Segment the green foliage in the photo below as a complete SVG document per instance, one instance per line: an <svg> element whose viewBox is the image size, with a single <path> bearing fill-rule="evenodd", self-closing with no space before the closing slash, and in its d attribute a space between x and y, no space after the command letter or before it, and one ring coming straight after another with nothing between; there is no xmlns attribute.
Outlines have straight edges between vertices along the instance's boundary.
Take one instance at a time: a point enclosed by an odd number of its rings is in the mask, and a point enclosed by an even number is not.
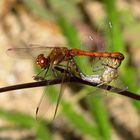
<svg viewBox="0 0 140 140"><path fill-rule="evenodd" d="M97 140L101 137L100 136L98 132L98 129L94 127L93 128L93 124L91 124L88 122L86 120L82 114L78 113L73 109L72 104L67 103L63 101L63 111L65 115L69 120L72 125L77 129L83 133L87 135L91 135L90 136L97 139Z"/></svg>
<svg viewBox="0 0 140 140"><path fill-rule="evenodd" d="M9 122L13 123L17 126L20 126L22 128L27 128L32 129L36 132L35 133L38 137L39 138L42 140L51 140L51 136L50 133L45 125L42 121L38 121L34 119L36 118L33 118L30 116L26 114L15 112L8 111L1 109L0 110L0 117L4 119L9 121Z"/></svg>
<svg viewBox="0 0 140 140"><path fill-rule="evenodd" d="M75 27L67 21L64 17L60 16L58 18L58 23L61 28L62 31L68 42L68 44L70 47L71 48L76 48L80 49L81 45L81 42L79 38L78 33L76 29L77 28L73 28ZM74 58L75 60L78 64L81 69L85 72L89 72L89 69L87 69L89 66L87 62L88 61L87 58L83 59L84 58L81 59L80 57L76 57Z"/></svg>
<svg viewBox="0 0 140 140"><path fill-rule="evenodd" d="M110 140L111 138L111 134L110 127L111 127L109 123L108 114L104 106L106 105L103 104L103 100L100 98L96 98L95 100L93 96L93 98L89 97L87 97L88 100L87 101L89 105L91 111L91 115L92 114L94 118L96 123L97 123L98 130L100 134L104 139L105 140ZM98 94L100 94L99 92Z"/></svg>

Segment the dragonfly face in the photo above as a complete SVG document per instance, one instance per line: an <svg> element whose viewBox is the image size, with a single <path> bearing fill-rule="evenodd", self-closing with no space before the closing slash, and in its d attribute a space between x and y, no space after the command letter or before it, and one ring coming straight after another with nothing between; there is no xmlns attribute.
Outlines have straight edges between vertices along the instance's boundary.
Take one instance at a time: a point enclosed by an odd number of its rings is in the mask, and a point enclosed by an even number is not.
<svg viewBox="0 0 140 140"><path fill-rule="evenodd" d="M38 55L38 56L36 60L36 64L39 66L40 66L41 69L47 69L48 68L50 64L50 60L48 56L47 58L43 55L45 54L42 54Z"/></svg>

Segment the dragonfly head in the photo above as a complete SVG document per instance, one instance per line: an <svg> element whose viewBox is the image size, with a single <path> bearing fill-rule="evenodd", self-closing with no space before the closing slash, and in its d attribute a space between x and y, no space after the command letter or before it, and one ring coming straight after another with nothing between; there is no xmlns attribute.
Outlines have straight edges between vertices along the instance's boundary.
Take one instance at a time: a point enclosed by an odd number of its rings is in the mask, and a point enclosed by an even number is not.
<svg viewBox="0 0 140 140"><path fill-rule="evenodd" d="M119 67L124 59L125 58L123 54L119 52L115 52L117 53L113 53L113 57L112 60L108 61L109 65L111 65L111 67L116 69L117 68ZM115 59L114 60L114 58L115 58Z"/></svg>
<svg viewBox="0 0 140 140"><path fill-rule="evenodd" d="M122 59L123 61L125 57L124 56L121 52L120 55L119 54L118 59L122 61Z"/></svg>
<svg viewBox="0 0 140 140"><path fill-rule="evenodd" d="M44 54L39 54L36 59L36 63L39 67L40 66L41 69L45 69L48 68L50 63L49 64L49 59L44 56Z"/></svg>

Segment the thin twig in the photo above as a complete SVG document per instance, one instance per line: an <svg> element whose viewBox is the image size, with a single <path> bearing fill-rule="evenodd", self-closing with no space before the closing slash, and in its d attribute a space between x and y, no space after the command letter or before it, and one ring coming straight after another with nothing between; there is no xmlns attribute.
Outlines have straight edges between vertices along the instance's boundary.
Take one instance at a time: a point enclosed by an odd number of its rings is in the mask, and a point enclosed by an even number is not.
<svg viewBox="0 0 140 140"><path fill-rule="evenodd" d="M129 97L136 100L140 100L140 95L138 95L134 93L127 91L122 91L118 88L108 85L102 85L98 87L96 83L91 83L87 81L85 81L79 78L74 76L70 76L69 78L65 78L63 82L64 83L80 83L86 85L95 87L110 91L110 89L114 89L114 91L121 91L119 92L115 92L113 93L119 94L124 96ZM47 80L37 82L33 82L21 84L9 86L0 88L0 93L4 92L8 92L9 91L22 89L31 88L40 87L52 85L61 84L62 80L61 78L57 78L59 79ZM107 87L109 88L106 88Z"/></svg>

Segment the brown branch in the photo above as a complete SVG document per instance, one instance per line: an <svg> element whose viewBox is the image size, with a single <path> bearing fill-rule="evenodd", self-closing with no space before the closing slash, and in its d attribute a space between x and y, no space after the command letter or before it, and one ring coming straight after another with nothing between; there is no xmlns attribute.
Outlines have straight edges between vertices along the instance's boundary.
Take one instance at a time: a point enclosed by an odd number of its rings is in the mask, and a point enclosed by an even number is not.
<svg viewBox="0 0 140 140"><path fill-rule="evenodd" d="M113 93L119 94L124 96L129 97L136 100L140 100L140 95L138 95L134 93L127 91L123 91L122 92L121 90L121 89L108 85L102 85L98 87L96 83L91 83L87 81L85 81L79 78L74 76L70 76L69 78L65 78L63 81L65 83L80 83L86 85L95 87L110 91L110 89L113 89L115 91L121 91L119 92L115 92ZM1 88L0 89L0 93L9 91L22 89L31 88L46 86L60 84L62 83L62 80L60 77L59 79L47 80L37 82L33 82L21 84L9 86Z"/></svg>

